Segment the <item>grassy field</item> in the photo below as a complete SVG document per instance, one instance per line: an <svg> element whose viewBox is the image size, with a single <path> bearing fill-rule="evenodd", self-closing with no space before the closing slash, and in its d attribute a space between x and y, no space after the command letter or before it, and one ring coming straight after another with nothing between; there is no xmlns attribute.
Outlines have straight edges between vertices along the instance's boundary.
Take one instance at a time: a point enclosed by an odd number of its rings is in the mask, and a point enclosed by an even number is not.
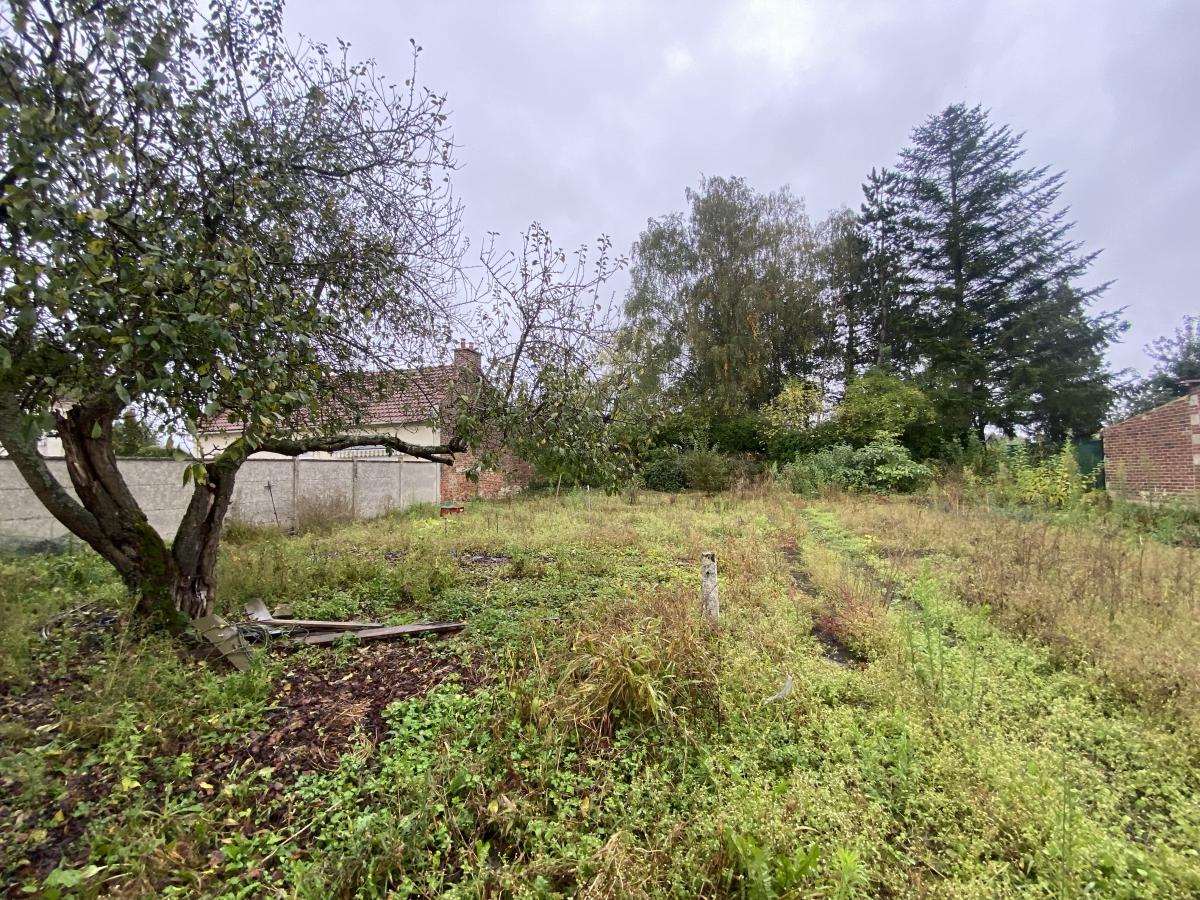
<svg viewBox="0 0 1200 900"><path fill-rule="evenodd" d="M237 675L164 637L139 638L122 628L120 586L89 554L0 561L0 869L13 894L198 896L863 897L1194 897L1200 891L1200 554L1123 534L1069 529L982 512L940 511L914 501L853 498L807 503L779 491L733 496L564 497L479 505L451 520L419 513L297 537L242 530L231 532L221 559L222 612L233 618L251 597L312 617L372 617L393 623L463 617L467 630L443 639L260 652L253 670ZM698 560L705 549L719 555L722 613L714 632L698 616Z"/></svg>

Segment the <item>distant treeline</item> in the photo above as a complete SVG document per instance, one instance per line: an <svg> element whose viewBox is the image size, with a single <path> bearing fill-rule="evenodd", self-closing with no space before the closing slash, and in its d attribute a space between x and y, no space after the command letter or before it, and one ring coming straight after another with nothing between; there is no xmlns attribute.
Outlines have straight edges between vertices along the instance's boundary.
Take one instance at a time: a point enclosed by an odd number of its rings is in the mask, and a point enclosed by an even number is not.
<svg viewBox="0 0 1200 900"><path fill-rule="evenodd" d="M634 247L621 351L640 376L640 390L682 414L702 415L710 424L789 414L826 420L849 388L871 374L892 400L916 405L916 418L878 410L880 429L902 424L925 452L990 433L1027 434L1052 443L1094 434L1118 398L1119 378L1105 363L1106 347L1127 327L1119 313L1095 307L1108 285L1086 279L1096 254L1072 236L1072 222L1060 200L1065 175L1044 167L1024 167L1021 135L991 121L986 109L957 104L917 126L894 167L874 170L867 176L858 212L843 208L816 225L787 188L761 194L740 178L707 177L687 192L688 210L650 220ZM855 422L860 442L873 423ZM765 430L779 435L779 421Z"/></svg>

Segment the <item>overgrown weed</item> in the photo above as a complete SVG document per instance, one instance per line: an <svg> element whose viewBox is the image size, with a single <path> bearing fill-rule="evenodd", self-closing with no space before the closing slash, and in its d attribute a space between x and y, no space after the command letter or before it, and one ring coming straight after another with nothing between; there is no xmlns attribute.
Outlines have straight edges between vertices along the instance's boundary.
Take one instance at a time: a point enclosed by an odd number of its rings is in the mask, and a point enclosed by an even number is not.
<svg viewBox="0 0 1200 900"><path fill-rule="evenodd" d="M211 774L212 763L263 732L282 688L269 654L244 675L192 660L170 641L119 632L95 642L82 624L42 643L32 623L91 598L120 601L119 585L85 553L71 562L23 562L0 592L16 613L3 632L28 679L6 681L0 736L4 868L33 893L231 895L265 892L307 897L404 896L768 897L819 896L1191 896L1200 891L1200 759L1181 717L1183 693L1167 704L1137 694L1137 682L1075 650L1088 603L1070 592L1114 580L1134 590L1113 607L1096 597L1091 624L1104 654L1139 610L1163 633L1185 621L1186 602L1162 595L1186 578L1190 562L1147 548L1144 560L1095 548L1088 565L1076 558L1079 537L1008 519L962 519L917 505L850 496L807 509L791 494L747 488L713 497L641 493L635 505L592 493L474 505L461 517L399 515L312 534L246 533L225 546L220 567L223 610L233 617L251 596L296 612L402 621L461 616L469 626L441 651L469 656L484 674L467 685L452 680L390 706L379 740L351 740L328 770L287 777L257 765ZM702 551L717 552L722 616L714 632L699 617L697 565ZM324 659L352 680L381 673L355 667L357 652L335 646L288 659ZM810 632L820 616L861 659L836 665ZM1036 593L1051 610L1022 621L1018 586ZM984 576L1007 593L988 599L966 590ZM1159 661L1176 678L1191 670L1164 652ZM509 558L496 564L471 564L463 552ZM1185 638L1167 635L1163 646L1183 651Z"/></svg>
<svg viewBox="0 0 1200 900"><path fill-rule="evenodd" d="M937 570L952 581L954 591L989 612L1016 633L1033 638L1051 649L1064 665L1094 666L1131 701L1155 708L1169 708L1196 722L1200 709L1200 554L1104 528L1073 528L1039 520L1021 521L971 508L948 511L895 502L848 502L830 506L846 524L864 535L887 535L887 541L938 554ZM901 554L896 557L911 571L926 561Z"/></svg>

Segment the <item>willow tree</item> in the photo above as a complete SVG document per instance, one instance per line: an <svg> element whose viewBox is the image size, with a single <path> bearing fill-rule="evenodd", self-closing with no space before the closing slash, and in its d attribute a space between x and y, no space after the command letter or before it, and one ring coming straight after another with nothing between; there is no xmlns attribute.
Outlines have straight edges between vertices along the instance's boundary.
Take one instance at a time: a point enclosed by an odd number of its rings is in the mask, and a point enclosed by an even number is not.
<svg viewBox="0 0 1200 900"><path fill-rule="evenodd" d="M464 427L437 445L415 445L391 435L355 435L359 403L345 403L345 393L363 371L402 373L430 347L447 345L456 317L454 280L460 253L459 209L448 182L455 163L442 97L415 85L415 72L399 87L382 78L372 64L354 62L346 46L288 45L282 34L280 0L217 0L200 8L190 0L9 0L0 30L0 120L5 135L0 170L0 441L32 490L55 517L114 566L132 593L139 615L174 625L212 610L215 557L239 466L254 451L298 454L372 444L444 464L483 432L484 419L504 398L477 389L452 408ZM114 454L113 423L129 409L179 433L220 411L242 427L242 437L221 453L189 464L192 498L172 541L154 531L122 477ZM36 451L37 436L51 429L61 437L73 494L57 481ZM550 330L562 320L548 315L539 327Z"/></svg>
<svg viewBox="0 0 1200 900"><path fill-rule="evenodd" d="M704 400L720 415L755 409L778 393L788 377L809 377L819 366L816 357L823 327L818 240L801 202L784 189L766 194L757 193L742 178L703 178L698 189L686 191L690 211L650 220L634 246L630 288L625 307L630 322L623 339L642 361L646 391L668 390L684 401Z"/></svg>

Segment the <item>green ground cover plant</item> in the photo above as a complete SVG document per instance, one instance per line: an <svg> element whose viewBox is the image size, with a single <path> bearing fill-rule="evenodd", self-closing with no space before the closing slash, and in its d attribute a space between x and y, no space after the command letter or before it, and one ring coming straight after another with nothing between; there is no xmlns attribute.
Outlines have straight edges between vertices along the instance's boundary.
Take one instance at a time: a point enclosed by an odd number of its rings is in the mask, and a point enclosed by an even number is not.
<svg viewBox="0 0 1200 900"><path fill-rule="evenodd" d="M234 619L247 599L290 605L297 616L370 616L391 623L462 617L469 626L455 638L258 653L245 674L126 628L120 584L91 553L0 561L0 636L5 650L0 709L0 866L11 889L45 896L554 897L1189 897L1200 891L1200 783L1194 667L1198 655L1195 550L1098 541L1067 528L976 511L961 514L863 494L811 503L785 490L762 485L730 494L598 496L595 492L472 505L464 515L442 520L425 511L293 536L242 527L228 537L219 564L222 613ZM722 610L715 630L699 619L697 561L705 549L718 553ZM1140 618L1149 635L1123 650Z"/></svg>

